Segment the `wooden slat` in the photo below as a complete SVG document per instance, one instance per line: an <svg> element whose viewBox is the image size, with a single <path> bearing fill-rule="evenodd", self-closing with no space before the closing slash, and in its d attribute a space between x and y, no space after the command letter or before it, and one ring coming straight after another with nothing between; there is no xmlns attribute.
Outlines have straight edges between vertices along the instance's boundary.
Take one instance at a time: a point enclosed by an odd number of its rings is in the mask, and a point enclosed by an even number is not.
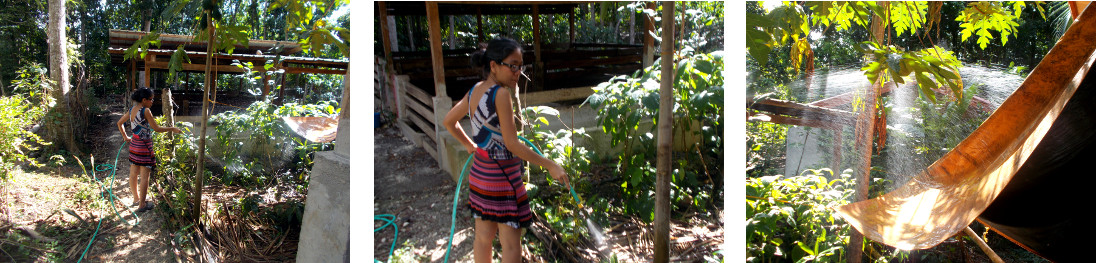
<svg viewBox="0 0 1096 263"><path fill-rule="evenodd" d="M419 114L423 116L433 116L432 111L424 106L421 102L418 102L407 95L404 99L404 105L413 110Z"/></svg>
<svg viewBox="0 0 1096 263"><path fill-rule="evenodd" d="M407 114L409 120L410 120L421 130L428 136L433 140L436 141L435 136L436 132L433 125L427 120L422 119L425 117L419 115L415 113L410 113L412 114Z"/></svg>
<svg viewBox="0 0 1096 263"><path fill-rule="evenodd" d="M284 69L286 73L297 74L301 73L318 74L343 75L345 75L347 71L344 69L327 69L305 68L288 67Z"/></svg>
<svg viewBox="0 0 1096 263"><path fill-rule="evenodd" d="M433 101L429 95L424 91L413 85L407 82L403 82L400 86L406 92L404 93L414 97L422 104L430 108L434 108Z"/></svg>
<svg viewBox="0 0 1096 263"><path fill-rule="evenodd" d="M414 131L410 126L407 119L405 118L397 121L397 126L399 127L404 138L406 138L411 141L414 146L421 147L422 145L422 136L420 136L422 133Z"/></svg>
<svg viewBox="0 0 1096 263"><path fill-rule="evenodd" d="M598 66L616 64L640 62L643 56L635 55L630 56L613 57L600 59L593 59L570 61L554 61L550 63L546 63L545 68L548 69L554 69L571 68L593 66Z"/></svg>
<svg viewBox="0 0 1096 263"><path fill-rule="evenodd" d="M438 156L438 152L433 145L437 145L433 143L424 143L425 146L423 147L426 152L436 161L440 161Z"/></svg>
<svg viewBox="0 0 1096 263"><path fill-rule="evenodd" d="M563 89L526 93L521 96L526 98L527 105L535 105L553 102L569 100L582 99L588 97L594 93L591 87Z"/></svg>
<svg viewBox="0 0 1096 263"><path fill-rule="evenodd" d="M850 112L839 110L806 105L787 101L769 99L765 99L746 105L751 109L785 115L798 118L818 120L836 123L842 125L855 125L856 118L854 114Z"/></svg>

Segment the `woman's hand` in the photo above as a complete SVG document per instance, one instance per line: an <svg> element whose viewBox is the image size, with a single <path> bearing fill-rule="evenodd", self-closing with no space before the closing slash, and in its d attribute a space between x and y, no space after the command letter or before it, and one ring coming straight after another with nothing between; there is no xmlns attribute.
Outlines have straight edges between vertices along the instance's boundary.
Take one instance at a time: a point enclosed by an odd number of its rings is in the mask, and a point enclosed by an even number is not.
<svg viewBox="0 0 1096 263"><path fill-rule="evenodd" d="M126 143L131 143L131 138L129 136L125 136L124 134L123 139L124 139Z"/></svg>
<svg viewBox="0 0 1096 263"><path fill-rule="evenodd" d="M175 127L172 127L171 130L172 131L176 133L180 133L184 132L179 128Z"/></svg>
<svg viewBox="0 0 1096 263"><path fill-rule="evenodd" d="M549 167L548 170L550 174L554 179L559 181L565 185L566 186L570 187L569 181L569 177L567 176L566 172L563 167L558 164L556 164L552 166L554 167Z"/></svg>
<svg viewBox="0 0 1096 263"><path fill-rule="evenodd" d="M467 153L471 154L475 154L476 150L476 147L468 146L469 145L464 145L464 149L465 148Z"/></svg>

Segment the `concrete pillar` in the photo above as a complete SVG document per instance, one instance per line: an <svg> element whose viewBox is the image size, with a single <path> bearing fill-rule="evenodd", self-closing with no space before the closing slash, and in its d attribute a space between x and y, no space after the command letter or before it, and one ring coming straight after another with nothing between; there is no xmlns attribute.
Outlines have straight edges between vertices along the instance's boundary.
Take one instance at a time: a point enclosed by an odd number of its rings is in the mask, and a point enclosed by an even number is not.
<svg viewBox="0 0 1096 263"><path fill-rule="evenodd" d="M350 207L349 156L350 96L348 87L349 75L344 75L344 86L334 151L315 152L314 163L310 180L298 247L297 262L349 262L349 217Z"/></svg>

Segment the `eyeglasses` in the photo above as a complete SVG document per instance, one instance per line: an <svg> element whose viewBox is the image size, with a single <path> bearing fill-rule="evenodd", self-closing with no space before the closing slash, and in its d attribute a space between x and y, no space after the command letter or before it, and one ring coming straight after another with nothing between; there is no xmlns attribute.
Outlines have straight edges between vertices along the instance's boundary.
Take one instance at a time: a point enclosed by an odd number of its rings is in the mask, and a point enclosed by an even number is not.
<svg viewBox="0 0 1096 263"><path fill-rule="evenodd" d="M514 65L507 63L503 62L499 62L499 64L507 66L511 69L512 72L517 72L522 71L520 72L525 72L526 68L527 68L526 65L522 65L520 66Z"/></svg>

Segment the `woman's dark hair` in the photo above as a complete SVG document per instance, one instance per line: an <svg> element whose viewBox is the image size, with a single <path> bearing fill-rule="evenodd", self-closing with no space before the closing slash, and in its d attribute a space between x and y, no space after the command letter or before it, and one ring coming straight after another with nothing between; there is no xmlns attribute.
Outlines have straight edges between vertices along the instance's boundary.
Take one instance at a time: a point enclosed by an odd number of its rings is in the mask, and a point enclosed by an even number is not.
<svg viewBox="0 0 1096 263"><path fill-rule="evenodd" d="M153 91L150 89L146 87L142 87L134 91L131 95L131 99L136 102L140 102L144 99L147 98L151 98L153 95Z"/></svg>
<svg viewBox="0 0 1096 263"><path fill-rule="evenodd" d="M481 77L485 77L490 71L490 61L494 61L499 64L504 59L512 54L516 50L521 49L521 45L514 40L506 38L496 38L487 43L486 47L481 46L480 49L472 53L471 60L471 64L473 68L479 68L483 71Z"/></svg>

